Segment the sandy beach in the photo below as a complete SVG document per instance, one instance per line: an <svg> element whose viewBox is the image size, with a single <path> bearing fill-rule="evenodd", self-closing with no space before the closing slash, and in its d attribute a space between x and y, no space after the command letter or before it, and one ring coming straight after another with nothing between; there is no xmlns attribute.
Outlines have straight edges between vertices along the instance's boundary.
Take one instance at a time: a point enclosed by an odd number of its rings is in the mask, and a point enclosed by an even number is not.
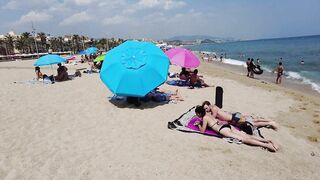
<svg viewBox="0 0 320 180"><path fill-rule="evenodd" d="M233 71L230 67L217 64L202 63L199 69L199 74L204 75L204 80L215 87L196 89L163 85L165 89L173 90L178 89L185 101L167 104L147 103L138 108L123 102L115 104L109 101L112 94L100 80L98 73L86 74L79 78L69 81L57 83L51 85L25 83L35 77L33 60L25 61L0 62L0 178L5 180L20 179L78 179L214 179L318 179L320 163L320 97L314 94L279 86L263 80L247 78L243 72ZM237 111L275 120L280 126L279 131L262 128L262 134L266 137L274 140L281 145L281 150L275 153L269 152L258 147L254 147L243 144L231 144L224 140L219 138L190 133L185 133L167 129L167 123L174 120L193 106L200 104L206 99L214 103L216 86L221 86L224 90L223 110L232 111ZM88 67L88 64L68 65L69 73L74 73L76 69ZM179 72L180 68L171 65L170 72ZM41 70L47 74L52 74L50 67L46 67Z"/></svg>

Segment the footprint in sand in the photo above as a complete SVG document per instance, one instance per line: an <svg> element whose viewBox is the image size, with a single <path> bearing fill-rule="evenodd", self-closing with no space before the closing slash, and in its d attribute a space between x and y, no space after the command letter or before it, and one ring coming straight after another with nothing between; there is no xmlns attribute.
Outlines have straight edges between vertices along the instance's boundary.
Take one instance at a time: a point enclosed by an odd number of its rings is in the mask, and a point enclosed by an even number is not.
<svg viewBox="0 0 320 180"><path fill-rule="evenodd" d="M232 150L230 149L225 149L227 150L223 150L222 153L225 154L231 154L232 152Z"/></svg>
<svg viewBox="0 0 320 180"><path fill-rule="evenodd" d="M212 149L207 147L200 147L199 150L202 151L212 151Z"/></svg>
<svg viewBox="0 0 320 180"><path fill-rule="evenodd" d="M318 138L314 136L307 136L308 140L311 142L318 142Z"/></svg>
<svg viewBox="0 0 320 180"><path fill-rule="evenodd" d="M304 107L300 107L301 110L308 110Z"/></svg>
<svg viewBox="0 0 320 180"><path fill-rule="evenodd" d="M316 118L312 121L316 124L320 124L320 119Z"/></svg>

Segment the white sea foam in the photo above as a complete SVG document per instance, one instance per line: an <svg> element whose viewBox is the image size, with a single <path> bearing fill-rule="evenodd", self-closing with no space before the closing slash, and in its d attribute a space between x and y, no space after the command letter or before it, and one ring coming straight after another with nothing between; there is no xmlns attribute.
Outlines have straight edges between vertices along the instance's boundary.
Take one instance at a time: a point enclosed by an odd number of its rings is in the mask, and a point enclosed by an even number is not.
<svg viewBox="0 0 320 180"><path fill-rule="evenodd" d="M216 55L216 53L215 52L207 51L199 51L202 53L212 55Z"/></svg>
<svg viewBox="0 0 320 180"><path fill-rule="evenodd" d="M310 84L312 88L313 89L320 93L320 85L314 82L307 78L302 76L300 73L296 72L288 71L287 73L287 77L291 79L297 80L301 80L304 84Z"/></svg>
<svg viewBox="0 0 320 180"><path fill-rule="evenodd" d="M303 80L304 78L297 72L288 71L287 73L288 77L289 78L297 80Z"/></svg>
<svg viewBox="0 0 320 180"><path fill-rule="evenodd" d="M233 59L230 59L226 58L228 59L223 59L223 63L234 65L246 67L246 62L241 61Z"/></svg>

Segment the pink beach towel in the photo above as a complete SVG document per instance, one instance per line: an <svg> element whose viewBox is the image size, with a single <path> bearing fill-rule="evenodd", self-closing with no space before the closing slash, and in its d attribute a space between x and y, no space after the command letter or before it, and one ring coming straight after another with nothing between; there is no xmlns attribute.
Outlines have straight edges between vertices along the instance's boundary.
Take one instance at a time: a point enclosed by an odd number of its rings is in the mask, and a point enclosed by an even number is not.
<svg viewBox="0 0 320 180"><path fill-rule="evenodd" d="M186 126L188 128L192 129L192 130L200 132L200 129L196 126L193 124L197 121L203 121L200 118L195 116L195 117L192 118ZM210 129L206 129L205 133L204 134L212 136L221 137L222 137L222 135Z"/></svg>

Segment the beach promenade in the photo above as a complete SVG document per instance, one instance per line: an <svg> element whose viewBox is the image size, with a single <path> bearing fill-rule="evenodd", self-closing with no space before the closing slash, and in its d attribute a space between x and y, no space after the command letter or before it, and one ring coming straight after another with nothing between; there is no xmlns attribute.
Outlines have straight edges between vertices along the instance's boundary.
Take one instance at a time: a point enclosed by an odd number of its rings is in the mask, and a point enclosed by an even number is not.
<svg viewBox="0 0 320 180"><path fill-rule="evenodd" d="M311 94L304 93L273 84L265 81L247 78L246 75L215 64L203 63L198 70L208 84L215 86L201 89L189 89L185 87L174 87L167 85L163 85L166 89L173 90L177 88L185 101L167 104L147 103L138 108L121 101L115 105L109 101L112 94L101 81L98 73L90 74L83 74L81 78L49 85L24 83L35 78L33 60L25 61L1 62L0 68L0 178L5 180L18 179L42 180L49 179L174 179L318 179L320 163L320 98ZM168 121L173 121L193 106L198 105L207 100L214 102L216 85L224 88L223 109L230 111L237 111L275 120L280 126L278 131L262 128L262 134L266 137L274 140L281 145L281 150L275 153L271 153L258 147L233 144L219 138L170 130L167 127ZM76 69L88 67L88 64L68 65L69 73L74 73ZM51 69L47 67L41 69L43 73L52 74ZM179 72L180 68L171 65L170 72Z"/></svg>

